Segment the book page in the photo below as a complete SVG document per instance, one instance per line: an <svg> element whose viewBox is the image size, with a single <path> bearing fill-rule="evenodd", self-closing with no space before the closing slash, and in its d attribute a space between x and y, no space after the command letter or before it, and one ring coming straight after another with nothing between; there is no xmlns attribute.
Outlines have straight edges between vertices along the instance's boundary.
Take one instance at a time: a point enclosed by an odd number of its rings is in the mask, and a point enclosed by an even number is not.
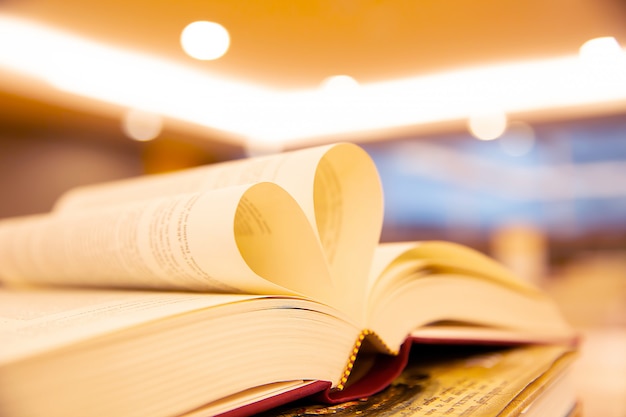
<svg viewBox="0 0 626 417"><path fill-rule="evenodd" d="M277 185L270 183L261 183L250 186L235 187L195 194L188 194L76 212L71 216L37 216L0 221L0 279L7 282L83 286L149 288L260 294L305 294L325 302L333 302L335 293L323 252L310 224L293 198Z"/></svg>
<svg viewBox="0 0 626 417"><path fill-rule="evenodd" d="M541 296L540 291L529 282L515 276L506 268L480 252L451 242L437 241L422 241L420 242L400 242L380 244L376 249L369 277L368 292L379 294L392 287L396 276L416 273L421 270L426 274L436 272L455 273L492 281L498 284L529 295Z"/></svg>
<svg viewBox="0 0 626 417"><path fill-rule="evenodd" d="M383 212L383 201L382 188L374 163L362 149L355 146L342 146L333 148L318 165L314 188L314 200L317 230L337 288L342 298L342 304L347 311L354 311L354 314L363 324L366 316L366 303L367 279L373 255L376 249L382 228Z"/></svg>
<svg viewBox="0 0 626 417"><path fill-rule="evenodd" d="M309 219L314 223L313 196L313 185L318 164L334 146L330 145L290 152L207 165L173 172L135 177L122 180L78 187L71 190L60 197L54 208L57 213L64 213L122 203L178 194L200 192L262 182L274 182L288 191L303 208Z"/></svg>
<svg viewBox="0 0 626 417"><path fill-rule="evenodd" d="M358 311L361 316L365 316L363 300L366 290L366 281L371 259L381 233L383 214L382 189L374 163L364 150L354 144L343 143L311 148L274 155L205 166L172 173L142 177L115 182L78 188L61 197L56 206L56 214L70 215L86 209L184 192L197 192L265 181L273 182L288 191L302 208L320 242L334 284L330 287L320 288L319 293L338 292L342 294L342 304L349 310ZM314 284L325 285L323 280L313 279ZM304 251L308 251L308 245L296 244ZM288 260L288 256L281 256L282 260Z"/></svg>
<svg viewBox="0 0 626 417"><path fill-rule="evenodd" d="M70 345L97 336L150 321L203 308L208 308L247 300L255 297L245 295L131 291L62 289L14 290L0 287L0 365L57 348Z"/></svg>

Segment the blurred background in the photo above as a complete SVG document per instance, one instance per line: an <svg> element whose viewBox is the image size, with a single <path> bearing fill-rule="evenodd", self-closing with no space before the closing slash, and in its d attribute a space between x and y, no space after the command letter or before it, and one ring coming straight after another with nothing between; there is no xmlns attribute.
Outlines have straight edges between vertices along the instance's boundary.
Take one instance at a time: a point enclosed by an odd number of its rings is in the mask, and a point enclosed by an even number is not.
<svg viewBox="0 0 626 417"><path fill-rule="evenodd" d="M327 1L261 0L154 1L0 0L0 218L48 211L60 193L73 186L345 140L359 143L370 153L379 168L385 192L385 220L382 240L445 239L467 244L495 257L552 292L573 322L585 329L621 329L616 336L596 346L611 363L594 363L595 371L612 369L612 389L594 380L585 387L597 399L605 395L626 393L626 358L614 353L626 346L626 169L626 4L621 0L415 0L343 0ZM601 411L606 416L626 416L626 406Z"/></svg>

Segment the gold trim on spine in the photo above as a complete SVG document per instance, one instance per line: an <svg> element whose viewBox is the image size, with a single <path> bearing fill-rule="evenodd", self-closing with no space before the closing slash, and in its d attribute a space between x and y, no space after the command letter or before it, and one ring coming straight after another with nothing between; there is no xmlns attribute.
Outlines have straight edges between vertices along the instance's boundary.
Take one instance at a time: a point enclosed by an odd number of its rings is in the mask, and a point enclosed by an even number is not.
<svg viewBox="0 0 626 417"><path fill-rule="evenodd" d="M372 343L382 349L383 353L387 353L392 355L396 355L400 352L396 349L391 349L377 334L367 328L366 330L361 331L353 347L349 357L348 362L344 370L342 377L337 385L336 389L340 390L344 389L351 373L358 355L360 349L365 339L367 338L372 341Z"/></svg>

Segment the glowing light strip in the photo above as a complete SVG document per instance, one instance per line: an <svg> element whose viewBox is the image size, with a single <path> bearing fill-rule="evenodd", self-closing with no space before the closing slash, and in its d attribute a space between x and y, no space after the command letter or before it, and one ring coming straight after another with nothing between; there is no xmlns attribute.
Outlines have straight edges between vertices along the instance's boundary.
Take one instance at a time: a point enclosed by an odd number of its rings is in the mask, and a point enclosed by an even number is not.
<svg viewBox="0 0 626 417"><path fill-rule="evenodd" d="M160 58L118 48L91 41L57 30L21 20L0 16L0 66L47 82L60 90L128 107L136 108L231 132L247 135L252 132L242 128L251 114L264 103L276 101L276 94L253 85L221 79Z"/></svg>
<svg viewBox="0 0 626 417"><path fill-rule="evenodd" d="M284 144L304 139L354 132L463 119L482 107L494 107L508 113L593 104L626 100L626 56L620 48L621 57L610 65L589 63L577 55L553 59L467 69L432 75L364 85L359 88L335 92L324 88L285 92L211 76L156 57L101 44L31 22L0 16L0 66L43 80L64 91L128 107L137 108L232 133L250 141Z"/></svg>

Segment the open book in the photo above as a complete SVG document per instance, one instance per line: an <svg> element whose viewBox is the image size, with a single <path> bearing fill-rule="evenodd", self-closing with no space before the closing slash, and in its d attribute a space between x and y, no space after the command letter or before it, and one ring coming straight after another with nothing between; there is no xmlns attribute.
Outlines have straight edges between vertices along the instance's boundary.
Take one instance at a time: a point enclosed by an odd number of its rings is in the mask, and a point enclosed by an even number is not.
<svg viewBox="0 0 626 417"><path fill-rule="evenodd" d="M328 402L374 393L400 373L411 341L447 341L453 343L570 343L575 336L551 300L530 284L511 275L505 268L473 249L446 242L406 242L379 244L383 215L383 197L376 167L365 151L356 145L343 143L75 189L60 198L52 213L0 221L0 337L0 409L11 415L179 415L197 409L209 415L225 412L244 414L270 407L295 397L321 391Z"/></svg>

